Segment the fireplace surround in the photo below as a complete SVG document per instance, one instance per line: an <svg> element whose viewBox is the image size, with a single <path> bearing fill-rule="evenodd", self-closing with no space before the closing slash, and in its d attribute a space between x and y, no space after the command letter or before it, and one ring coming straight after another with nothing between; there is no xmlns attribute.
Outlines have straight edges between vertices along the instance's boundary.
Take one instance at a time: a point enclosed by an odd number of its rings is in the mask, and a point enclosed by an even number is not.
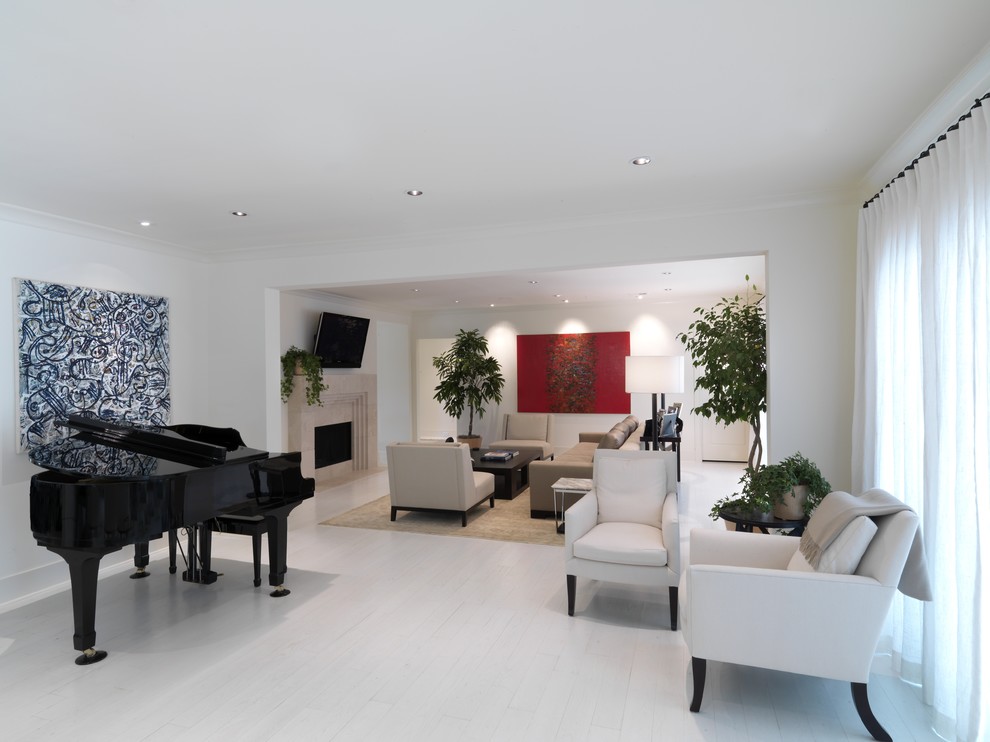
<svg viewBox="0 0 990 742"><path fill-rule="evenodd" d="M316 478L317 486L353 472L378 466L377 455L377 377L373 374L325 374L324 381L330 387L319 395L324 406L306 405L304 385L297 382L287 404L288 449L302 453L301 467L304 476ZM350 422L351 426L351 460L316 468L316 428Z"/></svg>

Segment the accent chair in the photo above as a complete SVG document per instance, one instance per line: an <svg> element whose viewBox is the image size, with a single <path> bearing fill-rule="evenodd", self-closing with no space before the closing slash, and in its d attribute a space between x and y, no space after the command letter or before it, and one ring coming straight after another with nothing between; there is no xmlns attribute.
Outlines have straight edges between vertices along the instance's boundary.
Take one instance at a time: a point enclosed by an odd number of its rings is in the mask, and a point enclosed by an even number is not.
<svg viewBox="0 0 990 742"><path fill-rule="evenodd" d="M569 615L574 616L577 578L668 588L671 630L677 630L680 547L676 455L672 452L610 449L597 449L595 453L591 490L565 511L565 566Z"/></svg>
<svg viewBox="0 0 990 742"><path fill-rule="evenodd" d="M440 511L460 513L463 527L467 525L467 512L485 500L489 500L490 508L494 508L495 480L492 474L473 471L469 445L462 443L422 443L395 443L387 445L386 449L391 508L390 520L395 522L398 510L411 511Z"/></svg>
<svg viewBox="0 0 990 742"><path fill-rule="evenodd" d="M877 741L892 739L871 711L867 691L871 662L896 589L923 600L931 599L917 514L880 489L855 497L846 493L830 493L812 515L801 538L704 529L691 530L689 560L681 581L681 613L683 634L692 658L694 693L689 710L700 711L708 659L850 682L854 704L862 722ZM830 533L820 522L830 511L833 519ZM828 540L815 541L817 534L828 534Z"/></svg>

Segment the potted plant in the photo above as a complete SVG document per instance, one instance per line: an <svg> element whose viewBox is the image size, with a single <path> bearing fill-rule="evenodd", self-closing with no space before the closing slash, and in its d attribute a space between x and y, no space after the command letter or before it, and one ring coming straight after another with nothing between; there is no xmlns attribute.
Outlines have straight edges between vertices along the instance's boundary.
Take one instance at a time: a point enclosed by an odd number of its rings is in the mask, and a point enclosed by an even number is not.
<svg viewBox="0 0 990 742"><path fill-rule="evenodd" d="M320 398L321 392L329 388L324 382L321 358L316 355L292 345L281 357L281 398L283 403L287 402L293 390L296 375L306 376L306 400L308 405L322 405Z"/></svg>
<svg viewBox="0 0 990 742"><path fill-rule="evenodd" d="M723 508L731 508L756 520L770 520L774 517L786 520L798 520L810 514L831 490L831 485L824 477L816 464L798 452L777 463L765 465L755 469L748 466L740 481L743 491L721 499L715 503L709 515L717 521Z"/></svg>
<svg viewBox="0 0 990 742"><path fill-rule="evenodd" d="M748 468L758 470L762 461L761 416L766 410L766 322L763 295L754 284L744 297L723 298L712 308L697 308L693 311L700 317L690 324L688 331L677 336L691 356L694 368L703 369L695 381L695 389L705 389L710 395L707 401L693 409L695 413L727 425L740 421L748 422L755 436L748 457Z"/></svg>
<svg viewBox="0 0 990 742"><path fill-rule="evenodd" d="M488 341L479 331L460 329L450 349L432 360L439 382L435 389L434 399L440 403L447 414L459 419L466 408L468 412L468 436L458 436L459 440L466 442L473 448L480 448L481 438L473 434L473 423L475 412L479 419L483 417L485 405L491 402L501 403L501 394L505 381L501 373L499 361L488 354Z"/></svg>

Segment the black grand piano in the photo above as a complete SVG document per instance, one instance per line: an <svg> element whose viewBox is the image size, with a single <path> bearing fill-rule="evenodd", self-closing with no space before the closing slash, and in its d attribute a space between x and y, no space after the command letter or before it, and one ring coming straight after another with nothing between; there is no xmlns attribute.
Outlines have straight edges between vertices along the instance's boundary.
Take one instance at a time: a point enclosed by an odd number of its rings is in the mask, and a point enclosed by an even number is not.
<svg viewBox="0 0 990 742"><path fill-rule="evenodd" d="M30 453L31 462L47 470L31 477L30 514L32 532L37 542L63 558L69 566L74 618L74 648L82 652L75 663L88 664L102 660L108 653L95 649L95 617L98 571L101 557L131 544L135 549L133 578L147 576L148 542L169 534L170 571L175 572L176 532L185 528L188 536L187 567L182 576L186 581L212 583L218 575L210 569L212 531L238 531L232 522L254 523L256 586L261 531L268 535L271 596L280 597L290 593L285 589L287 518L290 511L314 493L314 479L302 478L299 453L275 454L245 447L237 430L194 425L147 427L70 414L61 424L77 431L74 435L33 449Z"/></svg>

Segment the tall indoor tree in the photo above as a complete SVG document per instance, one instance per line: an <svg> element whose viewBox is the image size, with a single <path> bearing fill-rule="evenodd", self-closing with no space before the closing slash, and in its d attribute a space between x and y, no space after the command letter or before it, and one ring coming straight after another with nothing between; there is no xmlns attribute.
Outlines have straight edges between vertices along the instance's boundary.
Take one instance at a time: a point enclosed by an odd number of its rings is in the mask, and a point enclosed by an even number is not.
<svg viewBox="0 0 990 742"><path fill-rule="evenodd" d="M434 399L440 402L447 414L459 419L467 408L468 414L468 437L473 438L473 422L476 411L479 419L483 417L485 405L491 402L500 403L505 381L498 360L488 354L488 341L479 331L460 329L451 348L439 356L433 358L433 365L437 372L439 383L435 390Z"/></svg>
<svg viewBox="0 0 990 742"><path fill-rule="evenodd" d="M712 308L697 307L694 312L700 316L689 325L688 331L677 336L693 359L693 366L702 371L695 379L695 388L709 392L708 400L694 408L694 412L706 418L714 417L718 423L729 425L742 420L751 426L754 436L748 459L749 469L758 469L762 461L761 414L766 411L766 320L764 304L765 295L754 285L749 285L750 277L746 274L747 294L722 299Z"/></svg>

